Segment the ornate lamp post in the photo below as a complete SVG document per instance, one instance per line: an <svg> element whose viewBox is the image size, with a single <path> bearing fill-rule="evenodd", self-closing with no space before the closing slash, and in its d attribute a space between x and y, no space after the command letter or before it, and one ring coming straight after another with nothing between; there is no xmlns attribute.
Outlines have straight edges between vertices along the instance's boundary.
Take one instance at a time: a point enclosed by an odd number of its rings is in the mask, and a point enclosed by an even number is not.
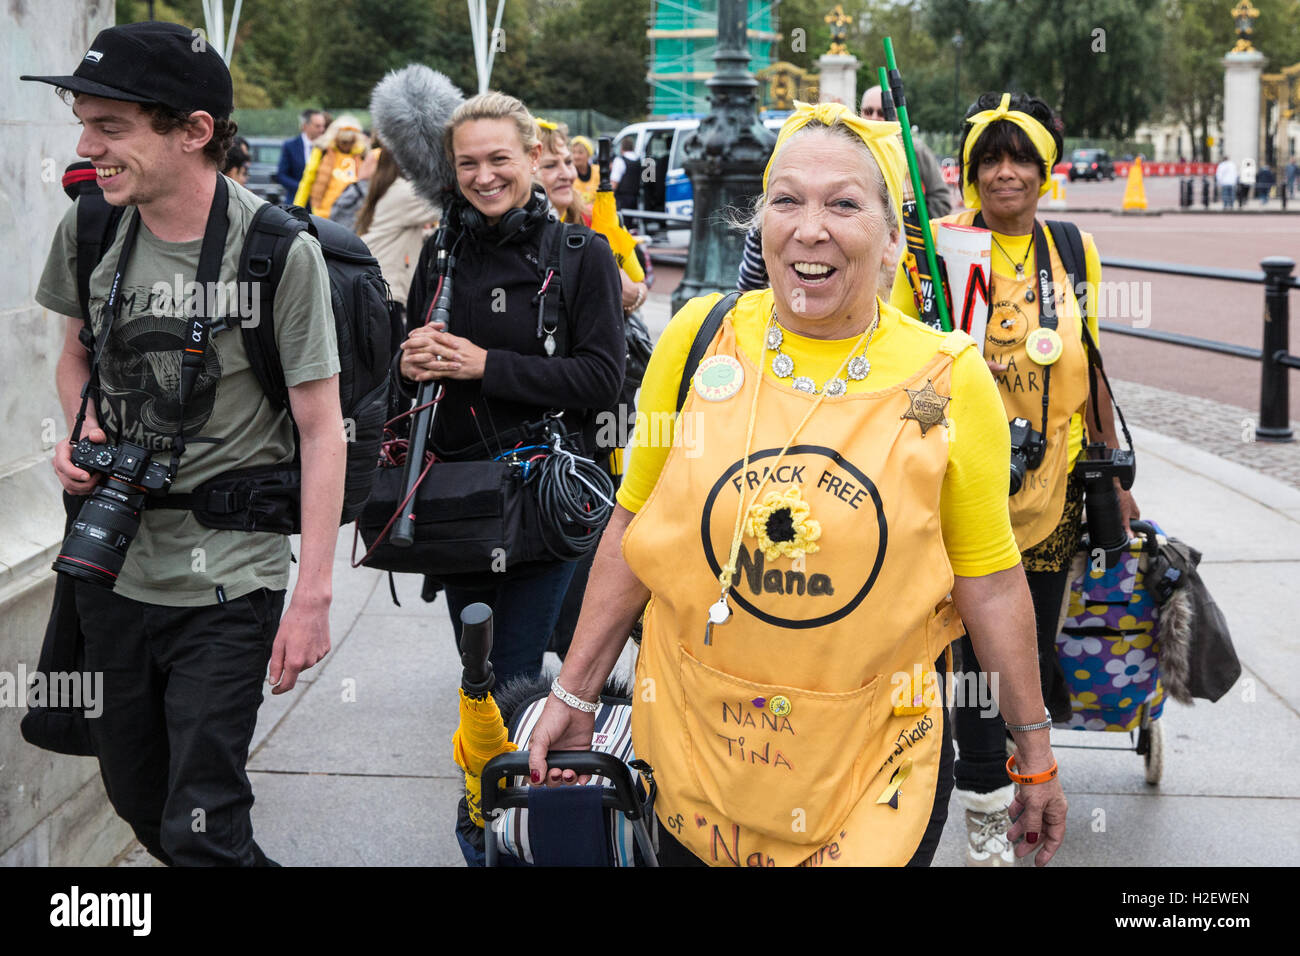
<svg viewBox="0 0 1300 956"><path fill-rule="evenodd" d="M1249 38L1253 31L1254 22L1260 17L1260 11L1247 0L1241 0L1232 10L1238 40L1232 52L1248 52L1254 50L1253 46Z"/></svg>
<svg viewBox="0 0 1300 956"><path fill-rule="evenodd" d="M756 81L748 69L746 0L718 0L718 42L714 58L716 73L707 83L711 93L711 112L701 120L698 130L684 143L685 169L692 182L694 200L690 250L684 279L671 296L674 313L690 298L712 292L734 290L743 247L743 236L722 221L720 214L728 206L744 208L761 192L762 173L776 137L761 124L757 114Z"/></svg>

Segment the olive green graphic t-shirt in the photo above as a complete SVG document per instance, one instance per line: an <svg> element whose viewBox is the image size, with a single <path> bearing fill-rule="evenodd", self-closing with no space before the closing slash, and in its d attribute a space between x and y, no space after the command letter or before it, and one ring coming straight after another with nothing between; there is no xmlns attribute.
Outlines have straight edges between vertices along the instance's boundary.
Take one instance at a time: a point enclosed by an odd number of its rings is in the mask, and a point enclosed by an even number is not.
<svg viewBox="0 0 1300 956"><path fill-rule="evenodd" d="M184 311L193 294L202 240L163 242L142 221L122 284L122 307L101 357L98 419L111 444L128 441L146 448L165 467L180 421L178 386L182 352L189 326ZM292 461L293 433L288 413L274 409L254 376L243 345L240 323L256 321L257 290L237 288L237 269L247 228L263 200L227 179L229 224L220 275L224 293L216 298L231 327L211 335L202 370L183 411L186 446L171 493L183 493L224 472ZM146 502L139 531L130 546L114 591L133 600L168 606L199 606L218 603L218 587L228 600L264 587L278 590L287 587L290 544L286 535L208 529L188 511L151 509ZM328 276L317 240L303 232L292 244L274 301L275 336L288 386L328 378L340 371ZM64 316L80 316L76 282L76 204L60 222L35 296L41 305ZM90 280L90 310L97 341L105 322L104 308L129 220L137 211L130 207Z"/></svg>

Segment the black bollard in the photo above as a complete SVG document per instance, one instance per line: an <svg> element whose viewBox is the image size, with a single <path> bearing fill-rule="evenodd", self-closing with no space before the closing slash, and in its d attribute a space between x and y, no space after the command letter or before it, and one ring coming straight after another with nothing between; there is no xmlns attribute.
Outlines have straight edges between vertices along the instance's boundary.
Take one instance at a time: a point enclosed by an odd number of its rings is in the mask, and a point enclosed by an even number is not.
<svg viewBox="0 0 1300 956"><path fill-rule="evenodd" d="M1289 367L1277 360L1289 353L1289 280L1295 268L1295 261L1287 257L1275 256L1260 261L1265 275L1265 307L1261 380L1260 421L1255 433L1257 441L1288 442L1295 440L1289 419Z"/></svg>

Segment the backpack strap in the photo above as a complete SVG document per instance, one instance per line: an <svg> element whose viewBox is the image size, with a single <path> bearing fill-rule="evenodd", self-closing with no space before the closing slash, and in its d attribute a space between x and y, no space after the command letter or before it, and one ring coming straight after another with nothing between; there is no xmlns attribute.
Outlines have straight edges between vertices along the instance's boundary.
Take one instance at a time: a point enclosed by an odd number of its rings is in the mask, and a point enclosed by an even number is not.
<svg viewBox="0 0 1300 956"><path fill-rule="evenodd" d="M721 297L710 310L694 338L684 366L678 392L676 407L678 414L682 410L692 381L699 364L726 316L731 312L742 293L738 291L733 291Z"/></svg>
<svg viewBox="0 0 1300 956"><path fill-rule="evenodd" d="M93 349L94 340L91 321L89 288L91 275L113 241L125 209L107 203L96 180L93 165L85 161L69 165L63 176L63 189L77 204L76 244L77 248L76 271L76 282L83 326L79 339L88 350Z"/></svg>
<svg viewBox="0 0 1300 956"><path fill-rule="evenodd" d="M267 203L257 209L247 231L238 267L239 283L252 282L259 291L258 322L251 324L241 322L241 334L251 368L262 389L274 406L289 411L290 405L274 328L274 303L275 293L283 274L289 250L298 232L310 229L310 219L305 210Z"/></svg>
<svg viewBox="0 0 1300 956"><path fill-rule="evenodd" d="M1046 221L1053 242L1065 268L1071 289L1075 293L1086 330L1086 321L1088 298L1086 267L1086 255L1081 233L1077 226L1072 222L1056 220ZM1083 287L1082 295L1078 289L1082 283Z"/></svg>

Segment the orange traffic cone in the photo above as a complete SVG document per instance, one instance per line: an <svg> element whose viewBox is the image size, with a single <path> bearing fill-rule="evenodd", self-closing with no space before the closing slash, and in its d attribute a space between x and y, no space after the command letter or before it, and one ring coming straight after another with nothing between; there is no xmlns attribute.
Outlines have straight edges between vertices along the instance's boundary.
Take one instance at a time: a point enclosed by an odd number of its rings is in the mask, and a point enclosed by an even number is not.
<svg viewBox="0 0 1300 956"><path fill-rule="evenodd" d="M1122 204L1122 210L1147 210L1147 201L1145 195L1141 157L1135 159L1129 170L1128 178Z"/></svg>

